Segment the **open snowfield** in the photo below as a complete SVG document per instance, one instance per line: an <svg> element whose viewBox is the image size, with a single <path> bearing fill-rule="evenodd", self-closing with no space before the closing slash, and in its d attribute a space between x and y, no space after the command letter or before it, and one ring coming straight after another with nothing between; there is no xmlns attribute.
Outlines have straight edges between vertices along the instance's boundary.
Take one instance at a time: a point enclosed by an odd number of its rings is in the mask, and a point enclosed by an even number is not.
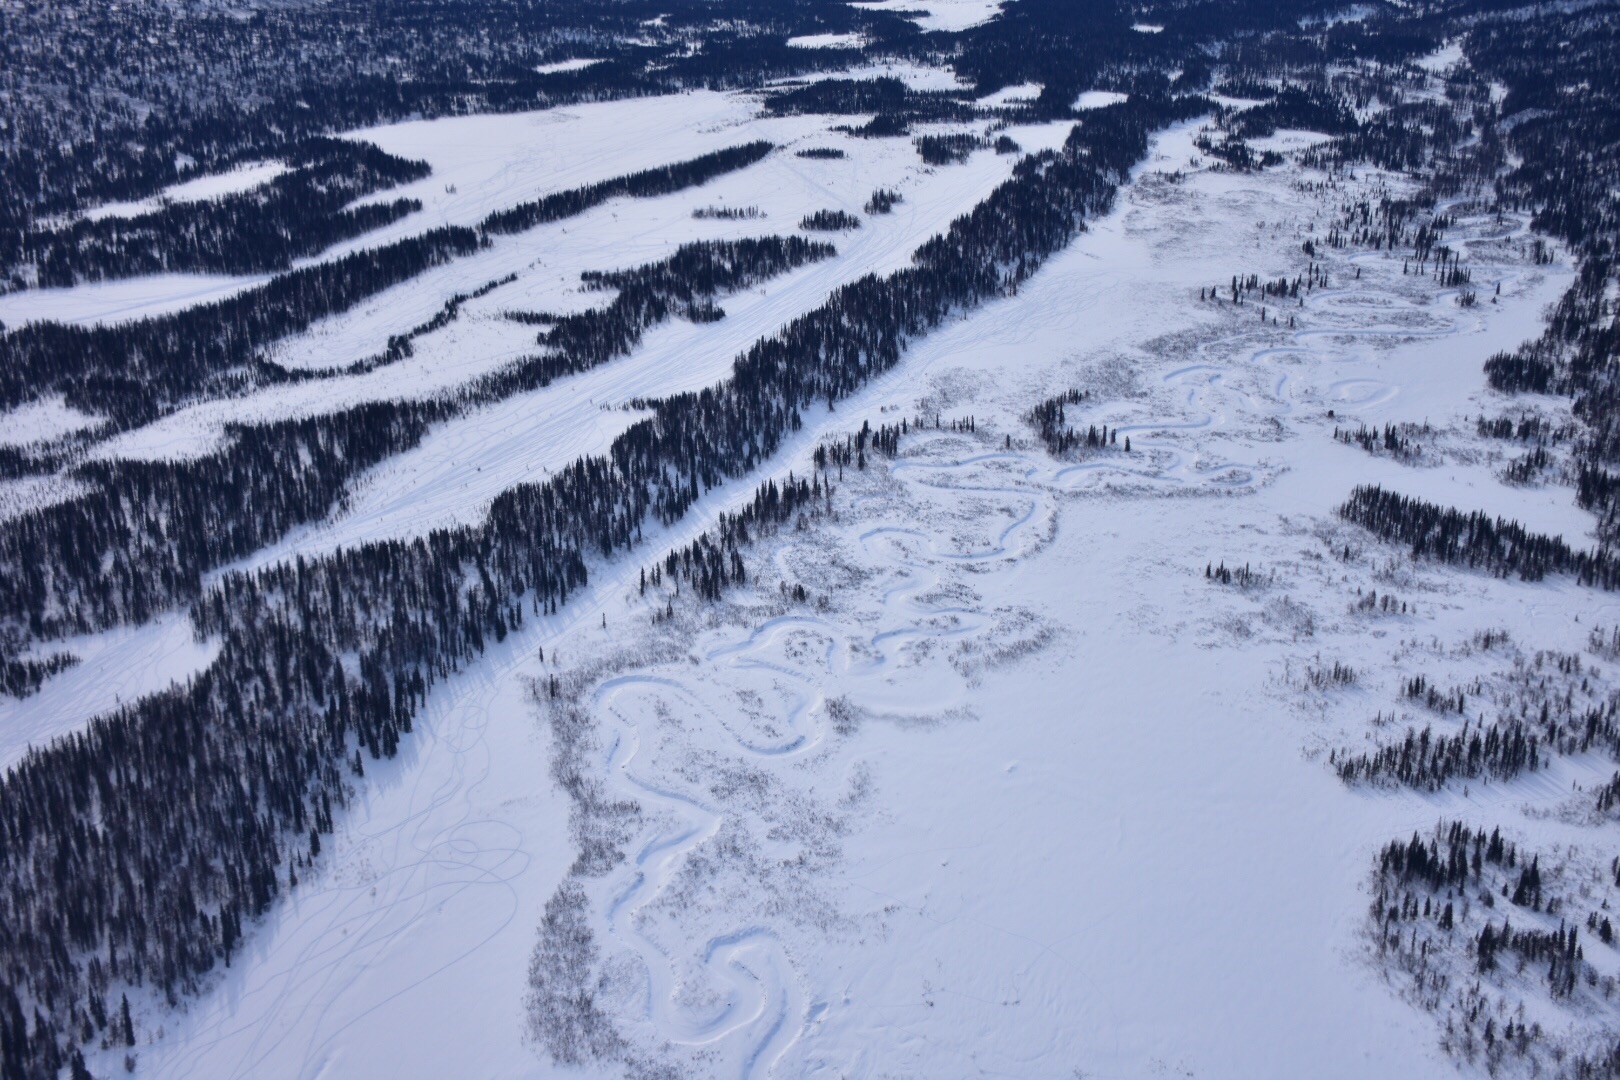
<svg viewBox="0 0 1620 1080"><path fill-rule="evenodd" d="M917 26L926 31L958 32L980 24L996 16L1001 8L1001 0L874 0L859 0L854 6L870 10L915 14Z"/></svg>
<svg viewBox="0 0 1620 1080"><path fill-rule="evenodd" d="M1561 578L1533 584L1408 562L1333 518L1359 482L1514 517L1579 543L1593 528L1565 487L1503 485L1504 451L1474 437L1472 416L1514 408L1485 388L1481 359L1535 334L1570 267L1531 265L1524 221L1460 217L1450 239L1465 246L1483 302L1474 308L1381 253L1323 256L1329 284L1281 308L1199 302L1199 290L1241 274L1293 277L1312 261L1299 248L1343 203L1401 182L1369 173L1335 191L1293 166L1246 176L1194 168L1196 122L1164 133L1113 211L1017 292L937 331L835 412L815 411L766 468L805 476L814 446L861 426L927 419L888 457L837 476L829 511L746 551L751 584L712 606L637 588L637 573L752 494L757 478L716 489L675 529L650 532L639 557L593 566L591 584L557 615L535 619L434 691L396 760L367 764L364 799L339 819L325 857L203 996L181 1008L140 1052L143 1072L163 1077L622 1075L621 1066L556 1070L531 1028L531 953L550 971L572 954L569 935L536 930L548 910L590 932L596 1005L636 1063L668 1062L692 1076L1453 1076L1430 1018L1406 1005L1365 958L1366 876L1378 847L1447 818L1549 805L1604 778L1599 762L1558 758L1550 770L1483 790L1368 794L1340 784L1325 753L1368 741L1372 714L1398 705L1394 659L1417 656L1452 683L1487 668L1455 651L1479 629L1506 628L1525 649L1581 650L1591 625L1616 621L1613 600ZM889 270L1004 177L1012 162L981 150L965 165L924 169L907 141L841 139L825 117L745 122L745 102L681 99L705 116L632 161L635 128L602 177L757 136L788 144L762 164L672 197L625 201L501 242L291 343L287 362L336 367L431 314L452 293L517 272L402 361L371 372L194 408L112 444L116 454L196 454L233 415L264 418L456 384L532 347L532 330L497 318L506 309L577 309L580 271L638 266L690 238L786 233L815 208L858 209L879 185L904 193L895 213L833 238L839 255L726 298L722 322L657 326L628 357L454 421L365 477L335 516L255 556L253 565L478 518L498 491L602 448L634 418L624 401L718 382L736 353L863 272ZM425 216L457 221L588 177L547 158L524 118L501 118L528 149L474 162L472 118L365 134L391 151L466 170ZM1120 446L1072 459L1052 458L1023 419L1034 402L1071 388L1090 391L1069 422L1116 427ZM1335 426L1429 422L1433 456L1410 466L1333 441ZM96 691L98 660L137 646L110 641L28 702L38 732ZM1591 831L1566 819L1511 816L1528 843L1581 845ZM1381 620L1351 611L1360 590L1396 582L1414 609ZM610 809L573 806L551 777L559 761L604 787ZM1311 689L1301 673L1340 660L1363 673L1352 689ZM1268 573L1264 589L1224 589L1203 575L1216 562ZM576 874L580 838L624 858L602 877ZM149 665L181 643L157 624L131 634ZM759 205L762 220L693 221L692 208ZM1057 126L1010 132L1028 150L1062 140ZM1589 962L1614 974L1620 955L1586 938ZM841 162L794 158L810 144L847 150Z"/></svg>

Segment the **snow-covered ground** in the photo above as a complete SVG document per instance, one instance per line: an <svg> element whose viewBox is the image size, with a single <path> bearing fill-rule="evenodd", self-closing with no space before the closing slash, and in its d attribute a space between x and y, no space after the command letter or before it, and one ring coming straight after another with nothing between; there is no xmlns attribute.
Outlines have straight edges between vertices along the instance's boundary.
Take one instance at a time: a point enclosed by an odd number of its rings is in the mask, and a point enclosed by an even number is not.
<svg viewBox="0 0 1620 1080"><path fill-rule="evenodd" d="M98 418L69 406L61 396L49 396L0 413L0 446L22 446L49 441L95 426L101 422Z"/></svg>
<svg viewBox="0 0 1620 1080"><path fill-rule="evenodd" d="M1127 95L1116 91L1090 90L1080 94L1073 103L1073 108L1080 111L1085 111L1104 107L1126 101Z"/></svg>
<svg viewBox="0 0 1620 1080"><path fill-rule="evenodd" d="M915 14L917 26L928 31L958 32L983 23L999 14L1002 0L874 0L852 0L854 6L868 10L887 11Z"/></svg>
<svg viewBox="0 0 1620 1080"><path fill-rule="evenodd" d="M572 58L565 60L552 62L535 66L534 71L541 75L571 72L585 69L601 62L600 58Z"/></svg>
<svg viewBox="0 0 1620 1080"><path fill-rule="evenodd" d="M1018 291L917 342L900 367L792 436L764 472L805 475L818 440L919 416L947 421L902 438L900 456L839 477L831 513L747 549L751 584L710 607L638 593L637 572L753 492L754 478L717 489L675 529L651 534L640 556L594 567L590 588L436 689L398 760L367 766L366 797L340 820L323 859L209 992L171 1017L140 1055L142 1073L167 1077L557 1075L529 1028L530 952L555 960L558 942L536 932L548 904L573 907L595 942L594 1002L636 1055L707 1076L1451 1076L1429 1018L1407 1007L1364 959L1365 879L1377 848L1447 817L1488 817L1602 778L1595 763L1559 760L1550 773L1477 791L1363 794L1343 787L1321 759L1329 747L1364 743L1415 649L1504 626L1527 648L1581 649L1592 623L1616 620L1612 600L1562 579L1533 584L1408 563L1395 549L1340 563L1334 509L1359 482L1507 515L1579 543L1592 527L1565 487L1503 485L1504 451L1474 439L1472 417L1514 407L1484 388L1482 358L1533 335L1570 269L1528 263L1521 221L1461 218L1447 241L1465 247L1481 295L1500 281L1501 296L1471 309L1383 252L1327 255L1328 286L1284 307L1199 302L1199 290L1238 275L1293 276L1311 262L1299 246L1347 198L1399 181L1364 173L1349 190L1306 189L1292 166L1250 176L1196 169L1193 123L1164 134L1115 209ZM460 353L499 358L500 340L462 337L505 306L562 304L579 271L648 262L681 238L787 230L807 208L857 208L874 186L898 186L907 202L837 240L840 256L722 301L727 320L656 328L629 358L448 425L366 478L340 516L292 536L255 562L474 517L497 490L603 446L633 416L612 405L720 379L731 356L856 274L899 266L915 243L983 195L1008 165L984 152L948 170L923 170L904 142L848 140L848 161L804 161L786 153L691 193L612 206L533 237L533 250L402 291L391 326L383 309L318 334L351 352L507 268L523 273L418 346L423 367L379 369L376 392L414 393ZM606 876L571 879L570 807L549 773L559 758L637 810L589 825L625 856ZM1069 422L1116 427L1121 447L1070 460L1051 458L1023 418L1034 402L1072 388L1091 392ZM1332 440L1335 426L1425 420L1440 432L1431 464L1408 466ZM1378 624L1349 610L1358 594L1392 575L1415 611ZM1337 660L1363 672L1357 688L1325 693L1300 684L1303 668ZM747 123L778 138L828 144L827 117ZM1205 566L1262 567L1271 584L1255 593L1210 584ZM507 172L467 165L457 196L488 206ZM1563 821L1514 819L1535 840L1584 843L1591 833ZM693 207L759 204L762 222L693 222ZM223 412L162 426L176 448L219 424ZM559 743L552 720L585 717L591 738ZM1012 132L1028 150L1062 138L1058 128ZM565 689L555 701L531 689L554 674ZM1612 973L1619 957L1592 945L1590 960Z"/></svg>
<svg viewBox="0 0 1620 1080"><path fill-rule="evenodd" d="M864 43L864 37L857 33L826 33L788 38L786 42L789 46L803 48L860 48Z"/></svg>

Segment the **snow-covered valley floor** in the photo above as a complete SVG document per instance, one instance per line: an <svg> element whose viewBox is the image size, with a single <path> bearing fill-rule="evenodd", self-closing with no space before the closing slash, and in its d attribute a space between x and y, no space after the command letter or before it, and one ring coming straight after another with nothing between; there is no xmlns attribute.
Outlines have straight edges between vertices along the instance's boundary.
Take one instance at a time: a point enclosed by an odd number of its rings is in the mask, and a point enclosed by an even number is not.
<svg viewBox="0 0 1620 1080"><path fill-rule="evenodd" d="M1556 811L1574 788L1604 781L1600 762L1564 757L1527 780L1427 794L1346 788L1326 762L1330 749L1365 749L1413 672L1447 684L1490 674L1492 660L1461 649L1481 629L1507 629L1517 649L1583 651L1591 627L1617 620L1610 598L1562 578L1534 584L1420 564L1337 521L1333 511L1360 482L1511 517L1583 545L1592 527L1565 487L1504 485L1502 452L1474 436L1473 416L1512 408L1485 389L1481 360L1532 335L1570 273L1526 258L1523 221L1458 218L1483 303L1472 308L1381 252L1322 256L1329 282L1297 306L1199 302L1199 291L1236 275L1293 276L1311 263L1300 242L1386 180L1370 175L1333 190L1293 165L1248 176L1194 169L1191 124L1164 134L1115 209L1021 289L916 343L899 369L809 422L770 462L770 475L807 474L814 446L871 424L908 424L897 455L843 471L825 512L756 542L746 554L750 583L713 605L638 587L639 573L752 494L754 480L715 490L680 526L649 536L640 558L594 566L591 586L557 615L533 620L433 694L397 760L368 764L363 797L340 821L323 857L205 995L179 1009L139 1054L143 1073L171 1077L656 1075L661 1066L694 1076L1439 1076L1452 1074L1431 1018L1409 1007L1367 958L1367 873L1380 846L1450 818L1512 830L1530 846L1593 847L1593 828ZM363 486L349 511L290 540L279 556L404 528L412 491L434 488L452 521L535 467L538 429L515 406L503 436L455 453L431 441ZM640 391L622 373L685 373L746 343L676 326L600 376L605 399ZM1117 429L1118 446L1062 460L1049 455L1023 417L1036 402L1072 388L1090 393L1068 420ZM1426 421L1436 433L1428 463L1410 466L1333 440L1334 427ZM776 282L726 308L751 337L807 305L848 272L835 263L801 272L803 299L782 307ZM1397 590L1412 610L1383 618L1354 609L1365 589ZM1264 586L1230 589L1205 579L1206 565L1253 566ZM1304 674L1338 662L1357 669L1354 686L1317 689ZM594 1040L608 1058L563 1070L549 1056ZM1613 975L1620 956L1587 938L1587 960ZM526 404L542 410L576 390L562 383ZM700 189L665 216L671 222L714 196ZM599 447L571 434L554 460Z"/></svg>

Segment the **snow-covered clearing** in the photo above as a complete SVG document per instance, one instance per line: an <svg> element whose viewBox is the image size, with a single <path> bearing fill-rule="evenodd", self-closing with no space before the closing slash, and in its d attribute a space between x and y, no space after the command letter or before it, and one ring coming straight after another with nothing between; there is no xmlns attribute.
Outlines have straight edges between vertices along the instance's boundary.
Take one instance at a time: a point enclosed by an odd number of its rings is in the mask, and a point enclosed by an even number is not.
<svg viewBox="0 0 1620 1080"><path fill-rule="evenodd" d="M1576 542L1590 525L1562 486L1507 488L1495 478L1505 452L1473 438L1471 416L1512 407L1484 387L1481 359L1532 335L1570 270L1529 264L1521 222L1461 217L1447 240L1466 247L1480 293L1500 281L1501 297L1469 309L1383 252L1326 255L1329 286L1269 311L1197 299L1235 274L1296 275L1312 225L1386 180L1367 173L1348 190L1307 191L1292 167L1245 175L1193 169L1195 124L1164 134L1116 208L1021 289L915 344L900 367L792 436L766 470L804 475L817 440L907 417L975 418L975 431L925 429L902 438L899 458L837 476L831 514L749 548L750 587L653 623L667 597L638 594L639 558L607 564L559 615L530 621L471 670L438 686L398 760L368 767L367 796L339 822L332 849L217 983L141 1051L143 1067L165 1076L554 1075L527 1040L528 959L547 902L577 896L597 952L593 1001L638 1056L668 1059L694 1075L1452 1076L1428 1017L1407 1008L1361 959L1368 862L1382 844L1451 817L1516 807L1597 777L1596 764L1560 759L1549 772L1478 791L1364 794L1343 787L1318 754L1369 737L1368 718L1393 697L1394 659L1423 642L1454 643L1485 627L1507 627L1526 648L1580 649L1593 622L1615 620L1613 600L1563 579L1531 584L1409 562L1374 545L1350 564L1330 554L1352 532L1332 516L1354 484L1374 481L1450 505L1509 513ZM725 359L854 272L886 267L995 180L987 154L962 167L905 175L906 214L839 238L840 257L722 302L730 317L711 327L660 327L633 356L433 437L362 485L349 516L289 541L280 555L408 528L413 495L424 518L476 508L502 483L596 447L624 416L595 406L722 373ZM759 169L668 200L686 211L721 197L769 208L773 228L889 179L876 162L804 162L779 154ZM566 802L547 774L559 754L632 810L585 824L625 861L560 893L575 857ZM1080 458L1051 458L1022 419L1034 402L1071 388L1091 391L1069 422L1116 427L1120 445ZM1440 433L1434 463L1410 467L1333 441L1335 426L1426 420ZM752 479L717 489L674 530L648 535L649 564L752 492ZM1348 609L1389 573L1416 608L1380 625ZM1364 673L1357 688L1324 693L1300 686L1301 668L1339 659ZM1215 562L1265 568L1272 583L1254 593L1211 585L1202 571ZM547 732L559 708L589 717L591 738L564 746ZM1578 843L1583 831L1567 822L1514 820L1537 841ZM804 168L780 212L757 180ZM531 697L530 683L556 674L564 695ZM548 450L546 423L576 432ZM874 169L844 187L835 170Z"/></svg>
<svg viewBox="0 0 1620 1080"><path fill-rule="evenodd" d="M534 66L533 71L541 75L578 71L603 61L599 58L573 58Z"/></svg>
<svg viewBox="0 0 1620 1080"><path fill-rule="evenodd" d="M958 91L967 86L951 67L905 60L882 59L848 69L822 71L774 80L768 85L774 88L800 85L833 79L861 80L879 78L894 78L906 84L910 89L920 91Z"/></svg>
<svg viewBox="0 0 1620 1080"><path fill-rule="evenodd" d="M1465 60L1461 40L1453 39L1434 52L1416 62L1416 66L1435 74L1441 74Z"/></svg>
<svg viewBox="0 0 1620 1080"><path fill-rule="evenodd" d="M752 343L819 304L834 289L868 272L885 273L905 264L916 245L943 229L962 206L982 197L1005 176L1009 160L981 152L964 165L928 170L909 152L883 172L855 156L862 147L847 144L854 161L812 162L779 153L764 165L795 182L776 189L758 176L739 175L691 193L687 204L708 205L717 195L734 205L750 196L770 215L759 222L690 222L728 235L740 225L765 234L781 229L811 210L831 205L855 211L880 179L906 197L890 215L868 217L863 228L834 237L840 255L720 300L728 318L705 326L677 320L652 329L633 354L592 371L479 410L437 427L418 448L377 466L357 483L340 518L297 532L253 558L254 565L390 536L419 535L437 527L480 520L491 498L515 484L530 481L585 454L600 453L641 415L622 408L628 400L696 390L716 383L729 372L732 359ZM1066 130L1062 124L1011 129L1026 148L1058 143ZM656 224L644 234L672 243L691 211L677 205L665 232ZM520 306L501 288L478 303ZM627 243L604 253L606 258L625 258ZM621 265L633 265L658 256L648 252ZM534 306L552 309L549 297ZM442 332L453 341L454 324Z"/></svg>
<svg viewBox="0 0 1620 1080"><path fill-rule="evenodd" d="M1109 106L1126 100L1128 95L1116 91L1090 90L1080 94L1073 103L1073 108L1080 112Z"/></svg>
<svg viewBox="0 0 1620 1080"><path fill-rule="evenodd" d="M174 273L85 283L69 287L32 289L0 295L0 323L13 327L39 321L52 321L75 325L122 322L176 312L192 306L217 301L270 280L270 275L216 275Z"/></svg>
<svg viewBox="0 0 1620 1080"><path fill-rule="evenodd" d="M852 6L868 10L910 13L918 15L915 20L919 27L927 31L959 32L987 21L1000 13L1002 0L876 0L857 0Z"/></svg>
<svg viewBox="0 0 1620 1080"><path fill-rule="evenodd" d="M93 427L102 421L98 418L69 406L59 394L37 400L0 413L0 446L22 446L51 441L66 435Z"/></svg>
<svg viewBox="0 0 1620 1080"><path fill-rule="evenodd" d="M859 48L864 44L865 38L857 33L826 33L788 38L785 43L791 47L806 48Z"/></svg>
<svg viewBox="0 0 1620 1080"><path fill-rule="evenodd" d="M88 490L87 485L77 479L60 474L42 474L0 479L0 521L70 499Z"/></svg>
<svg viewBox="0 0 1620 1080"><path fill-rule="evenodd" d="M1038 98L1043 88L1041 83L1027 82L1002 88L1002 89L978 99L979 105L987 107L1000 107L1020 102L1031 101Z"/></svg>
<svg viewBox="0 0 1620 1080"><path fill-rule="evenodd" d="M773 122L760 120L758 100L749 94L697 91L685 94L595 103L526 113L466 116L416 121L355 130L345 136L375 144L393 155L427 161L434 171L422 180L376 192L355 205L415 197L424 209L335 246L297 265L328 261L354 251L378 247L445 224L474 226L491 213L548 194L683 160L755 138L790 138L824 121L795 117ZM169 274L51 289L28 290L0 296L0 321L11 326L46 319L74 323L116 322L165 313L225 297L268 280L267 276ZM955 84L949 71L897 64L896 72ZM402 314L392 331L411 325ZM327 363L346 363L363 357L345 356ZM448 294L430 303L426 318Z"/></svg>

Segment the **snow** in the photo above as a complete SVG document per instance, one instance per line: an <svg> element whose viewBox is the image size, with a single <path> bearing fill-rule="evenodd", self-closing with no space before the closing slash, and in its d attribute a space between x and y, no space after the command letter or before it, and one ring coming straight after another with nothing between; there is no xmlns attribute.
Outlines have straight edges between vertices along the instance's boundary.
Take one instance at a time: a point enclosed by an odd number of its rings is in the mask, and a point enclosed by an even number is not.
<svg viewBox="0 0 1620 1080"><path fill-rule="evenodd" d="M678 161L755 138L751 126L759 107L751 95L698 92L513 114L462 116L378 126L347 132L346 137L375 144L390 154L430 163L430 176L359 199L356 205L415 197L423 203L423 210L335 246L297 265L329 261L358 250L375 248L444 225L475 226L491 213L551 193ZM0 320L9 326L44 319L82 324L121 321L166 313L225 297L268 280L268 275L226 276L171 274L51 289L31 290L0 296ZM346 364L364 355L333 361Z"/></svg>
<svg viewBox="0 0 1620 1080"><path fill-rule="evenodd" d="M87 716L110 713L121 705L159 691L205 668L218 653L218 643L196 641L188 617L183 611L160 616L141 627L121 627L99 633L65 639L37 649L37 657L64 652L79 657L80 663L47 680L36 694L21 700L0 695L0 771L8 770L20 760L30 746L42 746L57 737L82 728Z"/></svg>
<svg viewBox="0 0 1620 1080"><path fill-rule="evenodd" d="M965 89L967 85L950 66L926 64L908 60L884 59L841 70L827 70L773 80L766 85L772 88L799 86L831 79L850 80L868 80L878 78L892 78L900 81L914 91L940 91L953 92Z"/></svg>
<svg viewBox="0 0 1620 1080"><path fill-rule="evenodd" d="M876 2L860 1L851 4L859 9L920 14L915 23L923 30L956 33L988 21L1001 11L1001 0L880 0Z"/></svg>
<svg viewBox="0 0 1620 1080"><path fill-rule="evenodd" d="M859 33L826 33L816 35L804 35L786 39L786 44L792 47L805 48L861 48L866 40Z"/></svg>
<svg viewBox="0 0 1620 1080"><path fill-rule="evenodd" d="M1109 106L1127 100L1128 95L1116 91L1090 90L1082 93L1075 100L1072 107L1078 111L1085 111Z"/></svg>
<svg viewBox="0 0 1620 1080"><path fill-rule="evenodd" d="M1259 323L1256 307L1198 303L1197 289L1243 271L1273 277L1302 270L1301 231L1348 195L1303 191L1292 165L1249 175L1188 170L1196 123L1166 133L1115 209L1021 289L916 343L901 366L831 412L815 409L764 471L803 473L818 438L921 413L977 416L977 433L920 432L840 485L835 516L746 550L753 586L653 627L636 571L751 493L756 478L726 485L631 557L593 568L590 586L558 615L531 621L470 670L438 686L397 762L369 765L363 800L341 819L326 856L215 984L141 1051L142 1070L165 1076L554 1075L525 1039L526 970L541 911L572 863L567 803L545 777L555 745L526 680L562 673L597 722L598 744L580 749L588 777L643 807L628 834L625 865L584 885L606 978L596 998L625 1035L702 1075L1453 1075L1428 1017L1404 1005L1359 957L1368 861L1380 845L1448 816L1516 805L1538 789L1514 782L1480 793L1358 795L1343 788L1313 751L1365 723L1394 672L1394 636L1451 641L1493 624L1538 647L1578 647L1592 621L1613 618L1612 600L1562 581L1532 584L1431 567L1406 570L1421 611L1384 638L1344 612L1367 568L1324 561L1316 531L1354 484L1372 480L1451 504L1519 514L1536 529L1589 529L1565 488L1505 488L1469 435L1471 415L1505 406L1484 384L1480 358L1531 335L1570 269L1529 266L1513 249L1524 222L1458 221L1478 283L1502 281L1501 303L1468 309L1380 253L1326 256L1332 283L1292 309L1295 329ZM634 355L458 426L381 470L323 543L409 528L412 491L424 519L467 512L486 496L441 494L511 460L514 477L598 445L622 414L591 409L639 390L718 378L726 358L858 269L890 267L951 204L963 209L994 180L988 154L962 167L902 176L911 224L873 219L830 260L727 301L723 323L659 328ZM672 199L662 226L719 197L768 206L772 226L811 197L787 173L802 168L831 206L892 175L893 162L804 163L782 153L754 171ZM1095 392L1075 413L1132 437L1132 454L1054 461L1020 419L1033 401L1070 386ZM1334 442L1334 425L1424 419L1446 432L1442 462L1410 468ZM1316 613L1311 633L1267 621L1273 609L1206 583L1201 568L1218 559L1280 570L1289 603ZM1287 674L1315 656L1353 660L1369 682L1344 700L1303 697ZM573 262L511 285L537 297L569 280ZM825 604L786 605L775 584L800 581ZM583 433L546 450L545 421ZM1554 768L1554 788L1595 771L1579 764ZM1541 835L1567 839L1570 827L1543 821Z"/></svg>
<svg viewBox="0 0 1620 1080"><path fill-rule="evenodd" d="M886 273L907 264L912 251L1007 176L1011 159L984 153L949 169L927 169L905 141L853 139L824 132L813 137L817 146L835 138L851 157L837 162L806 161L783 151L757 167L667 199L627 203L618 220L574 227L567 238L608 237L604 250L592 252L591 268L612 269L652 261L680 241L703 235L782 232L812 210L831 207L857 213L874 186L889 186L905 197L890 215L866 217L863 228L833 238L839 255L719 300L727 318L701 326L677 320L651 329L632 355L438 426L417 449L377 466L356 484L343 517L302 530L253 557L254 565L387 537L410 537L448 525L477 523L498 493L586 455L605 452L612 439L642 416L622 408L631 399L699 390L723 379L737 353L815 306L832 290L869 272ZM501 308L556 310L607 302L607 293L560 292L579 275L573 268L558 277L528 276L464 308L464 322ZM767 217L745 222L692 221L689 208L717 203L761 206ZM1029 150L1058 146L1067 133L1065 124L1015 125L1007 131ZM418 343L418 356L468 353L454 325ZM397 387L403 380L380 371L361 378ZM200 409L162 430L194 429ZM628 214L640 208L652 215L645 224L630 224ZM237 415L240 402L219 409L219 417ZM528 351L533 351L533 328L523 328ZM126 452L134 440L110 447L108 452ZM656 249L641 251L634 244L656 241Z"/></svg>
<svg viewBox="0 0 1620 1080"><path fill-rule="evenodd" d="M978 99L978 105L985 107L998 107L1020 102L1036 100L1044 88L1041 83L1027 82L1006 87Z"/></svg>
<svg viewBox="0 0 1620 1080"><path fill-rule="evenodd" d="M0 295L0 321L10 328L37 321L52 321L75 325L111 324L175 312L196 305L218 301L269 280L271 275L214 275L174 273L94 282L68 287L33 289Z"/></svg>
<svg viewBox="0 0 1620 1080"><path fill-rule="evenodd" d="M772 281L721 305L731 317L702 328L673 326L655 330L621 376L619 363L583 382L598 405L648 394L660 369L675 373L680 387L698 388L717 378L745 345L816 305L831 287L869 272L903 266L914 248L1009 175L1011 157L979 153L965 164L942 170L927 169L907 140L865 140L828 130L847 118L789 117L757 120L747 133L728 132L721 145L763 135L785 146L756 166L659 199L619 199L573 219L541 226L513 237L496 237L490 248L420 275L278 345L271 356L285 367L339 368L381 353L390 335L431 318L449 298L515 273L518 279L463 307L460 320L413 343L414 356L365 373L277 386L239 398L202 402L99 445L94 454L109 458L194 458L219 445L226 424L239 419L284 419L387 398L431 396L537 352L536 328L504 320L507 310L566 311L609 303L610 293L578 291L582 271L632 268L665 257L687 240L795 233L799 219L813 210L833 208L858 213L876 187L898 189L906 200L891 214L866 219L865 227L833 238L841 257L808 267L781 289ZM518 423L531 455L499 462L476 462L495 470L464 492L486 500L542 462L552 468L609 439L633 416L602 417L574 405L565 412L578 423L562 423L547 412L548 390L494 408ZM1009 127L1008 133L1029 150L1059 145L1067 130L1062 124ZM741 221L694 220L692 210L716 204L760 207L766 217ZM837 145L849 156L834 162L799 159L791 151L804 145ZM495 415L457 422L494 425L516 439ZM682 151L666 141L663 160L678 159ZM421 517L427 528L446 523L438 514Z"/></svg>
<svg viewBox="0 0 1620 1080"><path fill-rule="evenodd" d="M534 66L533 70L537 73L542 75L576 71L581 70L602 62L600 58L574 58Z"/></svg>
<svg viewBox="0 0 1620 1080"><path fill-rule="evenodd" d="M16 447L51 441L72 433L96 426L101 422L100 418L69 406L61 395L50 395L0 413L0 446Z"/></svg>
<svg viewBox="0 0 1620 1080"><path fill-rule="evenodd" d="M696 91L684 94L595 103L522 113L460 116L385 125L349 132L346 137L374 143L391 154L428 162L434 171L427 178L373 195L363 202L415 198L423 201L424 209L354 242L368 247L442 224L474 226L491 213L544 195L687 159L761 136L739 133L752 122L757 106L748 95Z"/></svg>
<svg viewBox="0 0 1620 1080"><path fill-rule="evenodd" d="M1441 74L1465 60L1461 39L1453 39L1446 42L1441 48L1430 54L1415 61L1415 65L1433 74Z"/></svg>
<svg viewBox="0 0 1620 1080"><path fill-rule="evenodd" d="M89 489L82 481L60 474L40 474L0 479L0 521L38 510L71 499Z"/></svg>
<svg viewBox="0 0 1620 1080"><path fill-rule="evenodd" d="M1270 135L1251 138L1246 140L1253 150L1260 151L1270 150L1285 154L1310 148L1332 140L1333 136L1317 132L1294 129L1279 129Z"/></svg>
<svg viewBox="0 0 1620 1080"><path fill-rule="evenodd" d="M199 176L167 187L156 195L142 200L107 203L84 211L81 216L87 220L94 221L109 217L134 217L161 209L165 204L203 201L246 192L263 185L288 171L287 165L279 160L243 164L223 172ZM65 219L54 223L58 225L66 223Z"/></svg>

